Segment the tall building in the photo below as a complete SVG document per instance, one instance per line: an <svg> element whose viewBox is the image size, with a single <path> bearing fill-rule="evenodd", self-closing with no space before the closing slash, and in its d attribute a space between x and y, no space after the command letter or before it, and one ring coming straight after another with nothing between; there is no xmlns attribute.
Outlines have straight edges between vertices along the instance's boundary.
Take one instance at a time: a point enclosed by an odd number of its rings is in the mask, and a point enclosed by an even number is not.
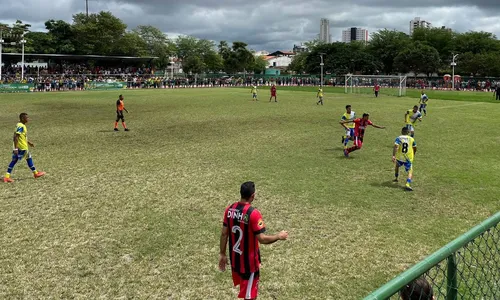
<svg viewBox="0 0 500 300"><path fill-rule="evenodd" d="M342 42L347 43L351 42L352 41L362 41L366 43L368 40L368 30L360 28L354 27L352 27L342 31Z"/></svg>
<svg viewBox="0 0 500 300"><path fill-rule="evenodd" d="M418 28L429 28L431 27L431 23L424 20L421 20L420 17L415 17L414 19L410 21L409 34L412 35L415 29Z"/></svg>
<svg viewBox="0 0 500 300"><path fill-rule="evenodd" d="M320 21L320 28L319 41L322 42L327 43L331 43L331 38L329 21L328 19L322 18Z"/></svg>

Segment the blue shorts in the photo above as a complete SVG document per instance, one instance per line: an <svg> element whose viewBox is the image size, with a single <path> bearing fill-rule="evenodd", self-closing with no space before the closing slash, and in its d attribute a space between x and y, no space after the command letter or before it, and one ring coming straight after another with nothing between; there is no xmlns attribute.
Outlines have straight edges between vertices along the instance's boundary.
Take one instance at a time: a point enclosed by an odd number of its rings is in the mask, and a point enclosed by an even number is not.
<svg viewBox="0 0 500 300"><path fill-rule="evenodd" d="M349 137L354 137L354 128L350 128L346 129L346 136Z"/></svg>
<svg viewBox="0 0 500 300"><path fill-rule="evenodd" d="M426 105L428 104L420 104L420 109L426 108Z"/></svg>
<svg viewBox="0 0 500 300"><path fill-rule="evenodd" d="M257 94L253 94L253 98L257 98Z"/></svg>
<svg viewBox="0 0 500 300"><path fill-rule="evenodd" d="M405 162L398 160L397 159L396 163L398 167L404 166L407 173L408 172L411 170L412 170L412 163L409 161L405 161Z"/></svg>
<svg viewBox="0 0 500 300"><path fill-rule="evenodd" d="M18 150L18 155L17 155L13 153L12 156L12 160L18 159L17 160L27 159L31 158L31 153L27 150Z"/></svg>

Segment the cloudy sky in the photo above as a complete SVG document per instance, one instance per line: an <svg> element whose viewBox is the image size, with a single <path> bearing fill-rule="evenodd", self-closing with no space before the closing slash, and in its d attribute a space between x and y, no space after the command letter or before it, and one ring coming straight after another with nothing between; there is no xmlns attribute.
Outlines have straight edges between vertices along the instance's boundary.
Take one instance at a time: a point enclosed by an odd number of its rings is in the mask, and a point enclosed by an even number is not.
<svg viewBox="0 0 500 300"><path fill-rule="evenodd" d="M123 20L131 29L138 25L152 25L158 27L172 37L181 34L218 41L223 40L232 41L239 40L248 43L253 50L291 50L293 45L316 38L319 31L320 18L329 18L331 31L333 40L340 40L342 30L351 27L359 27L368 29L370 33L383 28L395 29L408 32L410 20L417 16L430 22L435 26L446 26L460 32L472 30L493 32L500 38L500 6L496 0L361 0L239 0L88 0L90 13L107 10ZM13 23L17 18L32 25L32 30L43 30L45 21L49 19L62 19L70 22L73 14L85 11L85 0L0 0L0 23Z"/></svg>

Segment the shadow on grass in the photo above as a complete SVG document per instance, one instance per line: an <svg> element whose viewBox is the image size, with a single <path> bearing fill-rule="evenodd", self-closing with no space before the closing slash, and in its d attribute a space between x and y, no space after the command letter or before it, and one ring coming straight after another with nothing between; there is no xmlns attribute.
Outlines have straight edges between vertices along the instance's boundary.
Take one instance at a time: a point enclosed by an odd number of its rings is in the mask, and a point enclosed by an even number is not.
<svg viewBox="0 0 500 300"><path fill-rule="evenodd" d="M404 186L401 186L400 183L395 182L391 181L387 181L383 182L372 182L370 185L374 187L387 187L397 189L405 190Z"/></svg>
<svg viewBox="0 0 500 300"><path fill-rule="evenodd" d="M343 153L344 148L342 147L344 146L337 146L339 147L326 148L325 151L328 152L334 152L338 151L342 153Z"/></svg>

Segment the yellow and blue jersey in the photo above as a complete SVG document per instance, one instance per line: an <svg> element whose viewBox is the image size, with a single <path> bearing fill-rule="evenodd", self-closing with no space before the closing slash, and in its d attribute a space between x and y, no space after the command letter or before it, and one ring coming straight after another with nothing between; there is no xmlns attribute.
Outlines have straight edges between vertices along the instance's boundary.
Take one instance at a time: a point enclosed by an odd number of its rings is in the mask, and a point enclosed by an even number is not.
<svg viewBox="0 0 500 300"><path fill-rule="evenodd" d="M319 88L317 93L317 97L323 97L323 89L321 88Z"/></svg>
<svg viewBox="0 0 500 300"><path fill-rule="evenodd" d="M28 150L27 133L27 128L24 123L19 122L16 126L15 133L18 137L18 149L21 150Z"/></svg>
<svg viewBox="0 0 500 300"><path fill-rule="evenodd" d="M396 138L395 143L398 147L398 149L396 153L396 159L399 161L412 163L414 158L414 151L413 147L417 147L416 141L411 136L405 135L401 135Z"/></svg>
<svg viewBox="0 0 500 300"><path fill-rule="evenodd" d="M422 118L422 114L419 112L421 111L413 112L413 110L411 109L407 111L405 117L405 123L408 125L415 125L416 121L421 118Z"/></svg>
<svg viewBox="0 0 500 300"><path fill-rule="evenodd" d="M257 87L255 86L253 86L251 92L252 94L256 95L257 93Z"/></svg>
<svg viewBox="0 0 500 300"><path fill-rule="evenodd" d="M341 120L342 121L351 121L355 119L355 112L353 111L349 114L347 112L342 115ZM343 124L348 128L354 128L355 126L355 124L353 123L345 123L347 124Z"/></svg>

